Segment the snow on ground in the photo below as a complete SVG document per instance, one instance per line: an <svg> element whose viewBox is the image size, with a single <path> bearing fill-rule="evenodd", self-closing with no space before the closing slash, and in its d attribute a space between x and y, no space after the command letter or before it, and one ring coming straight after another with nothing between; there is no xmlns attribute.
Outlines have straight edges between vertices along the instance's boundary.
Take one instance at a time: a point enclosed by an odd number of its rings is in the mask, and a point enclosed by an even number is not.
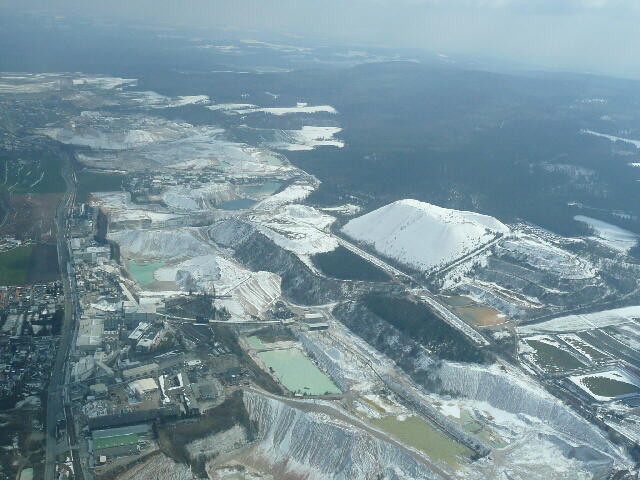
<svg viewBox="0 0 640 480"><path fill-rule="evenodd" d="M206 289L220 278L220 270L216 256L210 254L193 257L176 264L161 267L153 273L156 280L170 282L175 282L182 290L187 291L194 286L196 286L202 289Z"/></svg>
<svg viewBox="0 0 640 480"><path fill-rule="evenodd" d="M592 378L603 378L630 384L640 388L640 385L637 378L633 377L626 372L620 369L613 369L608 371L571 376L568 379L586 392L595 399L599 401L608 401L619 396L614 394L607 396L596 394L591 390L585 381L585 379Z"/></svg>
<svg viewBox="0 0 640 480"><path fill-rule="evenodd" d="M210 103L210 98L206 95L192 95L186 96L168 97L152 91L128 91L119 95L123 98L144 108L159 109L180 107L188 105L206 105Z"/></svg>
<svg viewBox="0 0 640 480"><path fill-rule="evenodd" d="M322 146L331 146L339 148L344 148L344 142L333 137L343 130L338 127L326 127L304 126L299 130L283 130L276 132L276 141L266 143L271 148L292 151L301 151L312 150L317 147Z"/></svg>
<svg viewBox="0 0 640 480"><path fill-rule="evenodd" d="M106 312L111 312L120 310L122 306L117 303L110 303L107 299L103 298L97 302L91 304L91 308L101 311Z"/></svg>
<svg viewBox="0 0 640 480"><path fill-rule="evenodd" d="M216 104L207 106L206 108L213 111L234 111L232 112L240 111L246 109L256 108L256 106L252 104L232 103L227 103L225 104Z"/></svg>
<svg viewBox="0 0 640 480"><path fill-rule="evenodd" d="M447 209L415 200L400 200L350 221L341 230L350 237L365 244L370 245L380 253L415 268L426 270L445 265L477 249L493 240L499 235L509 234L509 229L495 218L477 213Z"/></svg>
<svg viewBox="0 0 640 480"><path fill-rule="evenodd" d="M290 185L280 192L273 195L255 205L252 209L259 210L263 210L272 209L279 206L287 204L301 201L308 197L316 188L314 185L298 183Z"/></svg>
<svg viewBox="0 0 640 480"><path fill-rule="evenodd" d="M540 238L528 235L520 235L516 238L510 238L500 242L500 247L506 249L516 258L538 269L563 278L576 280L581 279L591 278L595 276L597 272L596 268L588 261L565 250L549 243Z"/></svg>
<svg viewBox="0 0 640 480"><path fill-rule="evenodd" d="M621 308L586 314L570 315L559 317L543 322L534 324L524 325L517 328L519 334L550 333L555 332L559 333L581 331L611 326L616 326L633 321L636 318L640 318L640 306L630 306Z"/></svg>
<svg viewBox="0 0 640 480"><path fill-rule="evenodd" d="M163 192L162 197L163 202L170 208L177 210L188 211L196 211L210 208L218 203L228 201L237 198L236 188L231 183L209 183L194 188L187 185L182 185L172 186L168 188Z"/></svg>
<svg viewBox="0 0 640 480"><path fill-rule="evenodd" d="M340 215L348 216L352 216L357 214L363 209L360 206L352 204L348 204L340 205L341 206L323 208L320 210L327 212L336 213Z"/></svg>
<svg viewBox="0 0 640 480"><path fill-rule="evenodd" d="M603 221L581 215L577 215L573 219L585 223L595 230L597 240L602 243L613 249L626 253L638 243L638 235L634 233Z"/></svg>
<svg viewBox="0 0 640 480"><path fill-rule="evenodd" d="M266 271L253 272L226 258L218 257L217 262L220 269L220 279L215 283L217 292L221 295L231 294L233 298L219 300L220 304L228 310L234 320L248 320L247 316L252 315L256 316L262 313L281 296L281 278L277 275Z"/></svg>
<svg viewBox="0 0 640 480"><path fill-rule="evenodd" d="M581 131L581 133L599 137L607 139L614 143L619 142L630 144L634 146L640 150L640 140L629 139L615 136L601 133L594 131L585 129Z"/></svg>
<svg viewBox="0 0 640 480"><path fill-rule="evenodd" d="M610 356L603 352L581 338L577 335L573 333L563 334L558 335L559 338L568 344L591 362L595 360L593 352L595 351L599 353L601 357L599 358L607 358Z"/></svg>
<svg viewBox="0 0 640 480"><path fill-rule="evenodd" d="M250 104L227 104L213 105L206 107L212 110L220 110L228 114L241 115L261 112L279 116L289 114L298 114L296 113L310 114L323 112L325 113L336 114L337 112L334 107L327 105L309 106L307 103L299 102L293 107L260 107Z"/></svg>
<svg viewBox="0 0 640 480"><path fill-rule="evenodd" d="M640 324L636 322L631 322L620 325L618 325L614 328L607 329L607 333L623 345L627 345L628 347L637 351L640 351Z"/></svg>
<svg viewBox="0 0 640 480"><path fill-rule="evenodd" d="M4 72L0 74L0 94L6 93L10 94L39 93L64 90L90 88L109 90L126 86L133 86L137 84L137 80L98 75L67 74L59 73L14 73Z"/></svg>
<svg viewBox="0 0 640 480"><path fill-rule="evenodd" d="M138 147L142 147L147 144L179 138L191 125L140 115L125 115L117 116L95 111L83 111L80 115L75 117L65 127L41 129L42 133L62 143L89 147L94 149L109 150L126 150Z"/></svg>
<svg viewBox="0 0 640 480"><path fill-rule="evenodd" d="M324 231L335 221L334 217L327 215L312 207L295 204L282 206L272 211L265 213L258 213L252 216L251 220L256 224L261 232L271 239L279 246L300 255L309 255L331 251L338 247L338 241L332 236Z"/></svg>
<svg viewBox="0 0 640 480"><path fill-rule="evenodd" d="M125 230L109 233L108 238L118 243L124 256L132 256L139 259L176 259L211 254L211 247L196 237L197 230L186 228L175 230L145 230L139 229Z"/></svg>
<svg viewBox="0 0 640 480"><path fill-rule="evenodd" d="M83 112L63 127L40 129L42 133L63 143L91 147L95 151L78 155L79 161L94 168L117 169L128 171L162 167L185 169L216 167L237 173L254 174L285 173L295 169L284 164L278 155L266 150L227 140L224 129L209 125L197 126L141 114L114 115L97 112Z"/></svg>
<svg viewBox="0 0 640 480"><path fill-rule="evenodd" d="M162 453L159 452L150 456L146 457L138 463L134 463L130 468L116 475L115 480L149 480L153 479L176 480L195 480L197 477L192 473L190 468L184 464L176 462Z"/></svg>
<svg viewBox="0 0 640 480"><path fill-rule="evenodd" d="M129 192L96 192L92 194L91 204L100 208L106 212L109 217L110 223L110 228L114 228L118 224L138 224L143 222L160 223L173 219L180 218L180 215L152 208L134 204L131 200Z"/></svg>

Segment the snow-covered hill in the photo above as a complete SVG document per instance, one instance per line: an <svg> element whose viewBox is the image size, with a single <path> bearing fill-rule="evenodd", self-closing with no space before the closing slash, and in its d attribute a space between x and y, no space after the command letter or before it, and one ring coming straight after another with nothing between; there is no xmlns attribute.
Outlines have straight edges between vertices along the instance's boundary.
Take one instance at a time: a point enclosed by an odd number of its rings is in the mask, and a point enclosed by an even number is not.
<svg viewBox="0 0 640 480"><path fill-rule="evenodd" d="M510 233L508 227L492 217L472 212L453 210L414 200L408 199L397 201L348 222L342 229L345 234L358 241L370 245L383 255L395 259L409 266L422 270L428 270L448 264L493 240L498 236Z"/></svg>

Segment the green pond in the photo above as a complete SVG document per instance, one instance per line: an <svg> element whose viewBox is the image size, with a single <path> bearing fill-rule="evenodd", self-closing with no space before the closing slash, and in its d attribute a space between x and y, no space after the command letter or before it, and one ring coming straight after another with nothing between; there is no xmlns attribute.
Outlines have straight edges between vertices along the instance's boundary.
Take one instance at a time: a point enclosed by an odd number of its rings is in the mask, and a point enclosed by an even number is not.
<svg viewBox="0 0 640 480"><path fill-rule="evenodd" d="M128 270L131 276L139 285L144 286L151 284L155 281L154 272L165 265L165 262L161 261L151 262L143 262L129 261L127 265Z"/></svg>
<svg viewBox="0 0 640 480"><path fill-rule="evenodd" d="M455 468L459 467L463 458L470 458L472 451L435 428L418 416L410 416L402 420L393 416L373 419L372 423L398 440L408 446L424 452L431 458L445 463Z"/></svg>
<svg viewBox="0 0 640 480"><path fill-rule="evenodd" d="M267 368L272 369L274 374L286 388L292 392L302 394L306 393L311 395L336 394L342 393L337 386L310 360L297 348L292 349L267 351L258 353L257 355Z"/></svg>
<svg viewBox="0 0 640 480"><path fill-rule="evenodd" d="M254 200L242 198L241 199L231 200L217 205L216 208L224 210L235 210L248 209L256 203Z"/></svg>

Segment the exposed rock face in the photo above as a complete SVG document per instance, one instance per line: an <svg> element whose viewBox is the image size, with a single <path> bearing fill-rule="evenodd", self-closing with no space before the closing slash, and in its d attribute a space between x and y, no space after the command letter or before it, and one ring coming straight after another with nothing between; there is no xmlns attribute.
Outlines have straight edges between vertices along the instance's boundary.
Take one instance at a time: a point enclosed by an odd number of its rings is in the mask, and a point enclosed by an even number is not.
<svg viewBox="0 0 640 480"><path fill-rule="evenodd" d="M233 248L235 252L234 257L245 266L255 271L268 271L278 274L282 279L282 292L294 303L310 305L324 304L341 300L356 293L366 291L376 287L371 284L353 281L342 281L325 278L313 273L297 255L278 246L270 239L256 230L253 226L237 220L224 220L213 225L210 230L211 237L218 244L224 247Z"/></svg>
<svg viewBox="0 0 640 480"><path fill-rule="evenodd" d="M187 465L178 463L161 453L157 453L144 461L136 464L124 472L115 477L116 480L193 480L196 478Z"/></svg>
<svg viewBox="0 0 640 480"><path fill-rule="evenodd" d="M379 351L386 355L418 382L422 382L427 380L429 369L434 362L418 344L407 335L401 332L369 310L359 302L352 301L340 304L334 310L332 314L353 332Z"/></svg>
<svg viewBox="0 0 640 480"><path fill-rule="evenodd" d="M244 427L240 425L235 425L230 429L200 438L191 442L186 445L186 449L190 459L193 462L202 462L236 450L249 443L249 437Z"/></svg>
<svg viewBox="0 0 640 480"><path fill-rule="evenodd" d="M260 461L269 463L274 468L283 468L290 474L297 474L301 478L312 480L339 479L350 480L384 478L389 480L412 479L439 479L440 477L399 447L373 437L367 433L352 426L341 425L322 414L304 411L288 405L283 402L255 393L245 393L244 400L251 421L256 423L258 431L258 443L255 448L255 453L260 457Z"/></svg>
<svg viewBox="0 0 640 480"><path fill-rule="evenodd" d="M475 400L488 403L495 408L522 416L528 416L543 423L555 430L571 437L586 447L592 447L617 456L618 454L600 430L571 411L567 406L527 379L498 371L496 369L473 365L442 362L434 374L441 383L442 390L460 395Z"/></svg>

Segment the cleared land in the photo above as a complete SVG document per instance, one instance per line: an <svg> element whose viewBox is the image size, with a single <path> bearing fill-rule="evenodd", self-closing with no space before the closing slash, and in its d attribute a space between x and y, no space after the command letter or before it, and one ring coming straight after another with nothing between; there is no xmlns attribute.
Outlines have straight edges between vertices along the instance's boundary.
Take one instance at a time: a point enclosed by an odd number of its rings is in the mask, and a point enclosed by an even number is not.
<svg viewBox="0 0 640 480"><path fill-rule="evenodd" d="M466 322L472 325L481 326L489 326L502 324L507 320L506 316L494 309L477 303L470 298L463 296L442 296L444 302L451 306L454 311Z"/></svg>

